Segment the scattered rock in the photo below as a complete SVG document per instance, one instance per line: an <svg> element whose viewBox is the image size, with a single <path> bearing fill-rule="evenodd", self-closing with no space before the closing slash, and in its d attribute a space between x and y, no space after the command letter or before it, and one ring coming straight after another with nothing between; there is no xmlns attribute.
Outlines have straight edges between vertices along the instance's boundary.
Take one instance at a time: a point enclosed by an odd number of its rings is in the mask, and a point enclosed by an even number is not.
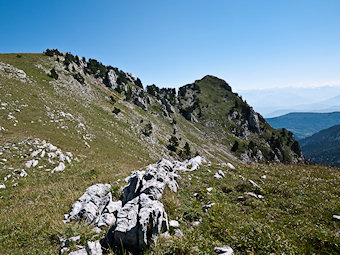
<svg viewBox="0 0 340 255"><path fill-rule="evenodd" d="M262 189L260 186L250 179L248 180L250 184L251 183L254 187L261 189Z"/></svg>
<svg viewBox="0 0 340 255"><path fill-rule="evenodd" d="M216 173L215 173L213 177L217 179L221 179L225 177L225 175L223 171L220 170Z"/></svg>
<svg viewBox="0 0 340 255"><path fill-rule="evenodd" d="M172 163L174 164L173 168L178 171L193 171L199 168L199 166L203 164L203 163L207 163L206 159L200 156L197 156L188 160L186 160L182 162L176 161Z"/></svg>
<svg viewBox="0 0 340 255"><path fill-rule="evenodd" d="M252 192L246 192L243 194L251 196L255 198L260 199L265 198L261 195L257 195L256 193Z"/></svg>
<svg viewBox="0 0 340 255"><path fill-rule="evenodd" d="M0 184L0 189L6 189L6 188L5 184Z"/></svg>
<svg viewBox="0 0 340 255"><path fill-rule="evenodd" d="M221 170L219 170L218 173L220 175L224 177L225 177L225 175L223 171Z"/></svg>
<svg viewBox="0 0 340 255"><path fill-rule="evenodd" d="M67 247L63 247L62 249L61 247L60 254L62 255L68 253L70 249Z"/></svg>
<svg viewBox="0 0 340 255"><path fill-rule="evenodd" d="M231 169L235 169L235 167L230 163L221 163L221 165L220 163L221 167L227 167Z"/></svg>
<svg viewBox="0 0 340 255"><path fill-rule="evenodd" d="M198 227L201 222L199 221L195 221L193 223L192 221L192 225L195 227Z"/></svg>
<svg viewBox="0 0 340 255"><path fill-rule="evenodd" d="M21 178L22 177L26 177L28 175L26 171L23 169L22 169L20 173Z"/></svg>
<svg viewBox="0 0 340 255"><path fill-rule="evenodd" d="M340 216L338 215L333 215L333 219L335 219L340 220Z"/></svg>
<svg viewBox="0 0 340 255"><path fill-rule="evenodd" d="M233 253L233 249L229 246L225 245L227 246L220 247L216 247L215 246L214 251L216 254L225 255L232 255Z"/></svg>
<svg viewBox="0 0 340 255"><path fill-rule="evenodd" d="M235 168L231 163L227 163L227 167L234 170Z"/></svg>
<svg viewBox="0 0 340 255"><path fill-rule="evenodd" d="M180 225L178 221L174 220L170 220L169 222L169 226L174 228L178 228Z"/></svg>
<svg viewBox="0 0 340 255"><path fill-rule="evenodd" d="M34 167L38 164L38 160L37 160L34 159L30 160L25 163L25 167L28 168Z"/></svg>
<svg viewBox="0 0 340 255"><path fill-rule="evenodd" d="M64 171L65 167L65 164L61 162L60 161L59 165L52 170L52 173L60 171Z"/></svg>
<svg viewBox="0 0 340 255"><path fill-rule="evenodd" d="M206 189L208 190L206 191L211 192L213 189L213 187L210 187Z"/></svg>
<svg viewBox="0 0 340 255"><path fill-rule="evenodd" d="M209 208L210 209L213 205L214 207L215 203L210 203L208 204L203 206L202 209L204 212L207 212Z"/></svg>
<svg viewBox="0 0 340 255"><path fill-rule="evenodd" d="M182 238L180 237L184 237L184 236L183 232L179 229L176 229L174 230L175 234L173 234L177 237Z"/></svg>

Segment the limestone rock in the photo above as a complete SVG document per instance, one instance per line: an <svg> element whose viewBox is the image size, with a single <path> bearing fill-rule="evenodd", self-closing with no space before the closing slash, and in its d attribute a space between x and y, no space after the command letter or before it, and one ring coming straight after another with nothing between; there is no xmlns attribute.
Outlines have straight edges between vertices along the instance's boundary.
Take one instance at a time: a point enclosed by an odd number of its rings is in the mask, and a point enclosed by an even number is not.
<svg viewBox="0 0 340 255"><path fill-rule="evenodd" d="M85 248L82 248L82 249L69 253L69 255L88 255L88 254Z"/></svg>
<svg viewBox="0 0 340 255"><path fill-rule="evenodd" d="M255 198L261 199L264 198L262 195L257 195L256 193L252 192L246 192L243 194L251 196Z"/></svg>
<svg viewBox="0 0 340 255"><path fill-rule="evenodd" d="M102 255L102 250L99 240L93 242L91 241L87 242L85 249L86 249L87 255Z"/></svg>
<svg viewBox="0 0 340 255"><path fill-rule="evenodd" d="M223 171L221 170L220 170L216 173L215 173L213 177L217 179L221 179L225 177L225 175Z"/></svg>
<svg viewBox="0 0 340 255"><path fill-rule="evenodd" d="M177 161L173 162L174 164L174 169L178 171L193 171L199 168L200 165L207 162L205 158L200 156L197 156L188 160L186 160L182 162Z"/></svg>
<svg viewBox="0 0 340 255"><path fill-rule="evenodd" d="M184 171L197 169L206 160L199 156L184 162L173 162L163 159L154 164L150 165L143 171L135 171L125 180L128 184L124 187L121 201L113 202L111 193L109 191L111 186L107 184L97 184L88 188L84 194L78 201L74 203L69 214L65 216L65 223L74 220L84 220L98 227L107 226L111 226L105 237L100 242L101 247L105 250L111 249L116 250L122 245L129 251L137 253L147 248L150 243L156 240L159 235L168 231L169 227L168 218L163 205L160 201L166 186L172 191L177 193L178 185L176 179L179 177L175 171L180 170ZM172 226L179 226L178 221L171 221ZM184 234L178 232L179 237ZM208 207L214 205L210 204ZM91 243L92 246L96 245Z"/></svg>
<svg viewBox="0 0 340 255"><path fill-rule="evenodd" d="M232 255L234 254L233 249L229 246L226 245L222 247L215 247L214 250L216 254L225 255Z"/></svg>
<svg viewBox="0 0 340 255"><path fill-rule="evenodd" d="M173 167L174 164L167 160L163 159L154 164L148 166L145 171L139 171L135 172L126 180L128 184L123 191L122 201L123 207L118 211L116 224L110 229L106 236L106 239L102 241L102 245L106 248L111 248L116 249L122 245L130 251L135 252L143 250L148 246L150 241L155 241L158 235L165 232L169 229L168 220L163 204L159 201L163 194L165 187L168 186L172 191L176 192L178 187L176 180L177 176Z"/></svg>
<svg viewBox="0 0 340 255"><path fill-rule="evenodd" d="M248 120L250 128L250 129L259 134L260 133L261 133L260 131L259 118L257 113L252 109L251 109Z"/></svg>
<svg viewBox="0 0 340 255"><path fill-rule="evenodd" d="M333 215L333 219L340 220L340 216L338 215Z"/></svg>
<svg viewBox="0 0 340 255"><path fill-rule="evenodd" d="M142 98L140 97L135 97L133 103L145 111L147 110L147 108L146 104Z"/></svg>
<svg viewBox="0 0 340 255"><path fill-rule="evenodd" d="M161 101L162 103L165 107L166 111L170 113L174 113L174 111L172 105L164 98L162 98Z"/></svg>
<svg viewBox="0 0 340 255"><path fill-rule="evenodd" d="M208 204L203 206L202 209L204 212L207 212L209 208L210 209L213 205L214 207L215 203L210 203Z"/></svg>
<svg viewBox="0 0 340 255"><path fill-rule="evenodd" d="M107 79L109 87L113 88L111 89L116 89L118 87L118 83L117 82L118 76L114 70L112 69L111 68L107 74Z"/></svg>
<svg viewBox="0 0 340 255"><path fill-rule="evenodd" d="M65 164L61 162L60 161L59 165L52 170L52 174L54 172L64 171L65 167Z"/></svg>
<svg viewBox="0 0 340 255"><path fill-rule="evenodd" d="M235 168L231 163L227 163L226 167L227 166L229 168L234 170Z"/></svg>
<svg viewBox="0 0 340 255"><path fill-rule="evenodd" d="M28 168L34 167L38 164L38 160L37 160L34 159L30 160L25 163L25 167Z"/></svg>
<svg viewBox="0 0 340 255"><path fill-rule="evenodd" d="M262 189L260 186L250 179L248 180L249 182L250 183L255 187L259 189Z"/></svg>
<svg viewBox="0 0 340 255"><path fill-rule="evenodd" d="M175 220L171 220L169 223L169 226L174 228L178 228L180 226L179 222Z"/></svg>
<svg viewBox="0 0 340 255"><path fill-rule="evenodd" d="M90 224L98 225L98 227L107 226L114 224L115 220L115 214L121 207L121 201L115 202L112 201L112 196L110 192L111 185L107 184L95 184L87 189L85 193L74 203L68 216L66 216L66 222L74 220L83 220Z"/></svg>

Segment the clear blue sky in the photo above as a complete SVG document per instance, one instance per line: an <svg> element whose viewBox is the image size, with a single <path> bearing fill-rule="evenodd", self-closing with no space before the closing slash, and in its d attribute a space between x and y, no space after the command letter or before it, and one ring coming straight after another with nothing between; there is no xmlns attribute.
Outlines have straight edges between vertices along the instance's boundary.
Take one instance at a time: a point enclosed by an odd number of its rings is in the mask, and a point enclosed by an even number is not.
<svg viewBox="0 0 340 255"><path fill-rule="evenodd" d="M154 83L160 86L175 87L191 82L207 74L219 76L229 82L232 87L237 89L297 86L310 86L332 84L340 84L340 0L303 0L269 0L265 1L253 0L176 0L102 0L98 1L78 0L10 1L0 0L0 52L41 52L48 48L57 48L62 51L69 51L78 55L97 59L105 64L116 66L141 78L145 85Z"/></svg>

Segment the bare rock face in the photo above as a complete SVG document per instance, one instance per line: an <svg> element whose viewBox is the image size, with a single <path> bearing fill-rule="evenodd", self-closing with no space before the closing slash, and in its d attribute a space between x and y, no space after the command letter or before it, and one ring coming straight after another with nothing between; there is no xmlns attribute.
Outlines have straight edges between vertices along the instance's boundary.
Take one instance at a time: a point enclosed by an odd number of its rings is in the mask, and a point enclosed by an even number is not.
<svg viewBox="0 0 340 255"><path fill-rule="evenodd" d="M116 89L118 87L118 83L117 82L118 76L114 70L112 69L111 68L107 74L107 78L108 84L112 89Z"/></svg>
<svg viewBox="0 0 340 255"><path fill-rule="evenodd" d="M170 113L174 113L174 110L171 104L164 98L162 98L161 101L162 103L165 107L166 111Z"/></svg>
<svg viewBox="0 0 340 255"><path fill-rule="evenodd" d="M255 132L259 134L260 132L259 118L257 113L253 110L251 109L248 120L250 128L251 129Z"/></svg>

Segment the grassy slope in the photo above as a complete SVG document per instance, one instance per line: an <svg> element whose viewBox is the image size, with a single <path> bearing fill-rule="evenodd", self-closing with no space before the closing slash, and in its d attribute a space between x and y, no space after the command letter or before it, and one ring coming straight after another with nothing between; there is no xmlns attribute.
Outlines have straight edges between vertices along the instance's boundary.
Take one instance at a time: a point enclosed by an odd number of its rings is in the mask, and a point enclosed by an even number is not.
<svg viewBox="0 0 340 255"><path fill-rule="evenodd" d="M39 54L22 54L20 58L13 54L1 54L0 62L7 63L25 71L26 75L34 82L26 83L0 76L0 84L1 88L0 97L1 103L9 103L5 110L1 110L0 123L7 131L0 131L0 145L17 143L28 137L44 139L61 148L64 152L69 151L81 159L79 163L74 162L63 172L53 174L42 171L28 171L28 177L20 179L16 188L6 184L6 190L1 190L0 211L0 219L2 223L0 227L0 253L21 254L19 253L50 254L58 253L58 243L55 238L57 234L68 236L75 234L76 229L81 228L83 233L92 229L74 224L65 225L61 222L64 213L68 212L72 204L84 191L87 187L94 183L112 183L116 180L125 178L134 169L138 169L167 155L166 145L172 131L172 127L170 121L162 117L161 110L156 107L152 114L143 111L132 104L120 100L114 105L122 110L116 117L111 112L113 105L104 98L114 94L115 99L121 96L88 78L90 88L83 94L72 87L69 78L70 74L57 69L59 78L57 82L48 76L42 69L37 67L38 63L48 70L57 64L53 59ZM179 129L177 136L182 138L180 147L184 145L186 135L190 135L196 139L190 143L193 151L198 150L217 159L225 157L219 146L215 148L199 129L178 114L176 118ZM11 172L8 167L19 169L24 168L25 159L12 159L10 154L6 153L0 157L9 159L5 165L1 165L0 176L2 178ZM77 120L72 122L65 119L62 123L50 122L51 118L47 114L46 106L50 107L54 113L61 111L72 114ZM89 142L91 149L86 146L77 126L80 122L85 124L87 132L95 137ZM152 138L147 138L140 133L144 125L150 121L154 126ZM18 121L17 125L6 117L12 112ZM19 112L13 111L21 104L28 104ZM199 144L206 144L205 148L200 148ZM67 130L61 128L62 125L68 126ZM64 79L63 85L57 84Z"/></svg>
<svg viewBox="0 0 340 255"><path fill-rule="evenodd" d="M72 81L68 79L69 74L57 70L61 79L67 79L61 87L41 69L35 66L40 63L48 70L57 64L47 57L40 54L22 54L22 58L17 58L15 54L2 54L0 58L0 62L5 62L25 71L33 82L25 83L0 76L0 101L12 104L0 112L0 125L9 131L0 131L0 145L7 143L16 143L28 137L37 137L48 141L65 151L69 151L81 158L79 162L74 162L62 172L52 174L48 172L27 170L28 177L20 179L16 188L8 185L6 189L0 191L0 244L0 254L57 254L59 246L57 235L67 237L81 234L83 242L93 237L90 227L75 223L66 225L62 223L63 214L68 212L73 202L93 183L112 183L127 176L130 171L139 168L155 161L162 155L167 156L165 146L172 131L170 120L164 119L158 106L154 107L153 113L147 113L135 106L121 100L114 105L123 111L116 117L111 112L113 106L105 97L112 95L119 99L120 95L106 88L87 77L87 83L91 84L84 94L71 88ZM198 150L214 161L225 160L228 154L224 146L214 144L214 140L205 135L206 127L187 121L176 112L175 117L179 129L177 136L182 138L181 147L188 139L193 151ZM50 122L45 105L54 110L72 114L78 121ZM8 167L23 168L26 159L11 158L11 155L4 154L0 158L7 158L6 167L1 164L0 179L9 173ZM84 123L88 134L94 135L93 140L88 142L92 148L86 146L77 126L80 122ZM154 125L152 137L148 138L141 134L141 130L148 121ZM18 121L17 127L7 117L11 111ZM28 104L19 112L12 111L20 104ZM184 197L178 197L181 206L188 202L181 201ZM61 124L68 126L67 130L61 128ZM255 170L258 167L250 168L244 172ZM186 189L178 194L186 194ZM331 181L336 181L332 176ZM121 181L118 186L123 185Z"/></svg>
<svg viewBox="0 0 340 255"><path fill-rule="evenodd" d="M215 165L204 167L194 172L183 173L178 194L174 194L169 191L164 198L164 203L169 214L169 219L177 219L180 223L180 228L185 237L180 238L162 239L154 248L153 254L196 254L198 250L202 254L212 254L214 246L230 245L237 254L338 254L340 249L340 235L335 233L340 229L340 221L333 220L331 215L340 213L340 205L339 198L340 186L339 169L314 166L272 166L259 164L250 166L238 165L235 171ZM217 179L212 176L219 170L223 170L226 174L224 179ZM263 199L254 198L243 193L251 191L263 195ZM202 207L210 202L216 204L206 212L202 211ZM261 189L254 187L249 183L248 179L255 181ZM194 227L191 223L198 220L202 221L198 227ZM245 196L245 201L238 200L238 196ZM210 193L206 190L209 186L214 188ZM266 180L260 177L266 175ZM195 192L199 196L194 196ZM242 179L241 175L246 179Z"/></svg>

